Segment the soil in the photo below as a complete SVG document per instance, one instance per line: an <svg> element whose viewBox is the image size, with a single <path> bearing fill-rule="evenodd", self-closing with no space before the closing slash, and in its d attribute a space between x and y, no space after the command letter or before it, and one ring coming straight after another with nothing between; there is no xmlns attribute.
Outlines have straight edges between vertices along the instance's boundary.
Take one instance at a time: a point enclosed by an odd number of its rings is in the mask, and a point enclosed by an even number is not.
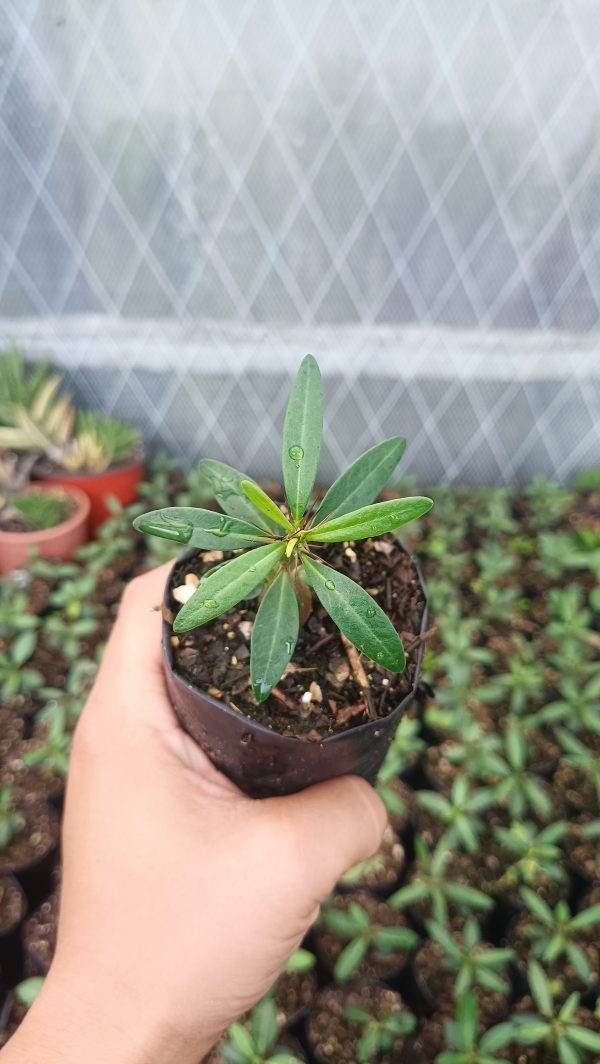
<svg viewBox="0 0 600 1064"><path fill-rule="evenodd" d="M274 988L274 998L277 1009L279 1023L281 1028L288 1027L297 1022L304 1014L312 1002L318 990L318 980L315 971L285 973L281 975Z"/></svg>
<svg viewBox="0 0 600 1064"><path fill-rule="evenodd" d="M407 649L407 667L402 674L391 674L376 663L364 660L370 686L366 698L353 673L338 628L315 598L313 612L301 630L293 659L274 692L262 704L256 703L251 692L249 676L250 635L259 600L247 600L214 621L182 635L172 637L174 669L183 678L253 720L284 735L317 740L373 719L387 716L411 689L415 670L420 628L425 604L416 571L410 557L401 550L391 534L376 541L360 541L347 548L344 544L327 545L322 554L323 560L362 585L388 614ZM177 567L172 586L183 585L188 572L200 577L222 557L232 557L232 553L212 552L199 555ZM169 604L172 618L180 606L171 596Z"/></svg>
<svg viewBox="0 0 600 1064"><path fill-rule="evenodd" d="M420 1020L418 1029L411 1042L410 1049L410 1064L432 1064L436 1059L437 1055L444 1051L446 1047L444 1024L448 1018L437 1012L429 1017L425 1017Z"/></svg>
<svg viewBox="0 0 600 1064"><path fill-rule="evenodd" d="M600 974L600 941L598 941L598 926L577 933L571 940L582 949L588 959L593 974L591 983L585 987L567 957L563 954L555 963L542 962L546 974L553 982L557 999L564 1000L573 992L591 992L597 987ZM518 962L524 974L531 954L532 939L526 931L531 924L531 916L525 912L512 925L507 936L507 945L515 950Z"/></svg>
<svg viewBox="0 0 600 1064"><path fill-rule="evenodd" d="M563 760L557 768L553 778L552 790L564 806L577 813L586 813L595 814L598 807L598 797L595 786L589 776L580 769Z"/></svg>
<svg viewBox="0 0 600 1064"><path fill-rule="evenodd" d="M0 786L13 786L13 792L18 800L37 801L47 801L59 799L64 792L66 780L63 775L53 773L41 766L29 767L24 763L23 758L26 754L39 748L42 744L42 740L35 738L23 740L13 746L10 757L6 761L0 772Z"/></svg>
<svg viewBox="0 0 600 1064"><path fill-rule="evenodd" d="M23 937L28 957L29 975L45 975L49 969L54 953L56 942L59 908L59 894L57 890L37 908L25 921L23 931Z"/></svg>
<svg viewBox="0 0 600 1064"><path fill-rule="evenodd" d="M527 1047L511 1044L503 1048L503 1054L514 1064L557 1064L557 1059L556 1051L542 1046L535 1046ZM574 1017L579 1025L595 1032L600 1032L600 1022L589 1009L581 1008L575 1012ZM519 1001L515 1009L516 1013L525 1012L537 1012L530 996L526 996ZM592 1058L586 1055L585 1060L592 1064L598 1064L598 1057Z"/></svg>
<svg viewBox="0 0 600 1064"><path fill-rule="evenodd" d="M18 806L24 817L23 827L15 834L10 844L0 851L0 873L17 872L42 859L57 845L60 831L59 818L56 812L43 803L23 801Z"/></svg>
<svg viewBox="0 0 600 1064"><path fill-rule="evenodd" d="M16 881L11 876L0 876L0 935L4 935L18 925L24 916L26 908L25 898Z"/></svg>
<svg viewBox="0 0 600 1064"><path fill-rule="evenodd" d="M385 830L381 845L376 855L359 866L362 870L359 878L344 878L339 885L341 889L354 890L362 890L367 889L377 893L388 894L395 888L404 868L406 861L405 848L395 831L388 825Z"/></svg>
<svg viewBox="0 0 600 1064"><path fill-rule="evenodd" d="M0 711L0 761L8 757L13 749L23 737L24 729L24 719L8 709L2 708Z"/></svg>
<svg viewBox="0 0 600 1064"><path fill-rule="evenodd" d="M390 1012L404 1011L404 1002L398 993L375 983L363 982L348 988L327 987L318 993L308 1018L307 1033L317 1064L357 1064L357 1046L361 1033L361 1027L345 1019L342 1009L349 1004L358 1005L377 1018L381 1018ZM373 1057L371 1064L395 1064L407 1041L401 1037L396 1040L393 1053L379 1054Z"/></svg>
<svg viewBox="0 0 600 1064"><path fill-rule="evenodd" d="M479 854L473 856L458 851L452 854L445 869L450 881L466 882L489 895L502 896L519 907L523 904L520 895L520 884L509 883L503 878L506 868L513 863L513 855L505 852L494 839L483 839ZM540 876L532 886L540 896L550 904L554 904L562 898L567 898L570 887L569 878L565 875L564 881L559 882L545 876Z"/></svg>
<svg viewBox="0 0 600 1064"><path fill-rule="evenodd" d="M441 946L431 940L425 942L419 947L414 959L414 973L416 982L423 999L423 1006L426 1011L438 1011L449 1019L454 1018L456 1006L453 990L454 978L443 965L445 953ZM481 1022L484 1027L490 1026L504 1018L509 1010L506 996L475 985L472 991L477 1000ZM488 947L487 943L481 942L481 951ZM508 975L505 971L506 985L510 987Z"/></svg>
<svg viewBox="0 0 600 1064"><path fill-rule="evenodd" d="M372 927L410 927L405 914L400 910L392 910L382 901L365 891L357 891L352 893L337 895L331 899L331 909L346 912L351 904L355 903L364 908L370 918ZM391 978L403 968L409 956L408 952L400 951L388 954L379 953L371 947L360 967L361 975L370 980L383 980ZM316 951L323 960L327 968L332 971L339 956L349 941L321 925L317 924L314 930Z"/></svg>
<svg viewBox="0 0 600 1064"><path fill-rule="evenodd" d="M585 813L575 818L569 823L565 838L565 849L569 859L589 880L590 888L600 887L600 840L588 838L582 835L581 829L594 818Z"/></svg>

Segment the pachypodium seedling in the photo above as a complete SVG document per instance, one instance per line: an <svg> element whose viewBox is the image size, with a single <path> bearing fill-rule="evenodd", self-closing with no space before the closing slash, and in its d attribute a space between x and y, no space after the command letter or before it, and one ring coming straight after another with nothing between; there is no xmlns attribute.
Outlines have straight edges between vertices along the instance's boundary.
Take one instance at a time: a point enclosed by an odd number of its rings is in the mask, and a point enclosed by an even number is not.
<svg viewBox="0 0 600 1064"><path fill-rule="evenodd" d="M227 1064L303 1064L299 1059L283 1047L277 1045L279 1030L276 1006L271 996L267 996L257 1005L252 1014L249 1028L237 1022L231 1025L227 1033L226 1039L219 1047L219 1054Z"/></svg>
<svg viewBox="0 0 600 1064"><path fill-rule="evenodd" d="M212 486L224 514L195 507L169 507L147 513L133 520L137 530L204 550L245 551L211 569L174 619L173 630L180 634L215 619L261 588L260 603L252 631L250 668L253 692L258 702L264 701L281 677L295 650L300 624L310 614L313 592L347 639L372 660L394 674L405 668L404 646L388 617L370 594L343 573L328 566L317 553L319 546L380 536L428 512L433 502L425 497L406 498L374 503L404 453L405 441L401 436L382 442L364 453L338 478L320 501L312 497L321 447L323 420L323 395L321 375L316 360L308 354L300 366L288 403L283 432L282 467L287 505L281 507L252 480L223 463L205 459L198 468Z"/></svg>
<svg viewBox="0 0 600 1064"><path fill-rule="evenodd" d="M521 895L532 918L525 928L527 936L530 941L532 956L547 965L569 962L585 988L592 984L595 978L589 961L580 943L585 934L600 925L600 904L595 904L573 915L568 905L563 899L559 900L553 910L546 901L530 888L522 887Z"/></svg>
<svg viewBox="0 0 600 1064"><path fill-rule="evenodd" d="M536 1012L514 1014L516 1025L514 1041L523 1046L539 1046L545 1050L547 1060L558 1060L562 1064L582 1064L587 1061L597 1060L600 1052L600 1033L583 1025L578 1014L580 995L575 991L562 1006L553 999L551 984L538 961L532 959L528 966L528 980Z"/></svg>
<svg viewBox="0 0 600 1064"><path fill-rule="evenodd" d="M456 936L433 920L427 921L426 925L430 938L442 948L445 954L442 960L442 968L455 974L454 992L457 999L477 985L489 992L507 995L509 987L505 974L508 963L514 958L514 950L507 948L488 948L481 942L481 930L476 920L470 918L466 921L461 940Z"/></svg>
<svg viewBox="0 0 600 1064"><path fill-rule="evenodd" d="M360 1006L348 1003L343 1010L343 1015L350 1023L355 1024L361 1028L361 1033L356 1047L357 1059L357 1064L367 1064L376 1056L392 1052L398 1039L410 1035L416 1027L416 1019L411 1013L400 1011L389 1011L378 1018Z"/></svg>
<svg viewBox="0 0 600 1064"><path fill-rule="evenodd" d="M508 1064L506 1058L494 1055L513 1039L517 1027L509 1021L496 1025L479 1037L479 1012L476 999L471 990L462 995L457 1005L456 1020L446 1023L446 1041L451 1048L436 1057L436 1064Z"/></svg>
<svg viewBox="0 0 600 1064"><path fill-rule="evenodd" d="M333 909L323 910L320 918L327 929L348 942L338 957L334 969L335 980L341 983L345 982L356 973L370 949L385 955L413 950L419 942L418 935L410 928L402 926L394 927L390 926L384 927L373 921L363 907L355 902L351 902L346 911Z"/></svg>

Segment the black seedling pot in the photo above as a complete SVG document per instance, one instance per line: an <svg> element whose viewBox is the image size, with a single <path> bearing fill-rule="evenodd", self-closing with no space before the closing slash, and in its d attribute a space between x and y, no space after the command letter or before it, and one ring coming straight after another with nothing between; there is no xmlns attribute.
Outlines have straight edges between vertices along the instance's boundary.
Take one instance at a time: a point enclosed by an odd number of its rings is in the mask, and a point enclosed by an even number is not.
<svg viewBox="0 0 600 1064"><path fill-rule="evenodd" d="M217 767L251 797L259 798L294 793L319 782L347 774L359 775L373 784L401 717L413 699L419 682L424 644L419 645L413 683L410 691L387 717L366 723L314 742L283 736L247 718L177 675L173 668L170 625L166 621L163 625L163 646L167 688L176 714L181 725L198 743ZM428 602L421 574L413 563L424 598L424 607L420 630L421 635L428 627ZM176 562L169 574L165 594L165 606L169 606L170 587L175 567L198 552L191 550Z"/></svg>
<svg viewBox="0 0 600 1064"><path fill-rule="evenodd" d="M14 876L3 876L2 878L9 884L12 890L17 892L20 902L20 913L12 926L6 928L0 935L0 972L8 985L12 985L21 980L23 972L23 948L21 932L21 924L27 909L27 905L24 893Z"/></svg>

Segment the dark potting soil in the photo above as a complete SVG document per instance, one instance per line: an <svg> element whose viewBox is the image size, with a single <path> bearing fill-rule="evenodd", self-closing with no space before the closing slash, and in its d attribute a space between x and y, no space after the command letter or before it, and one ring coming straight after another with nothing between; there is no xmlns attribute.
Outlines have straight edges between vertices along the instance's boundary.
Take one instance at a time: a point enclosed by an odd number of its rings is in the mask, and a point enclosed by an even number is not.
<svg viewBox="0 0 600 1064"><path fill-rule="evenodd" d="M0 708L0 760L8 756L13 748L22 738L24 731L24 722L23 717L17 715L9 709Z"/></svg>
<svg viewBox="0 0 600 1064"><path fill-rule="evenodd" d="M54 954L56 942L59 908L59 894L56 890L25 921L23 931L23 939L28 955L28 959L31 975L45 975L49 968Z"/></svg>
<svg viewBox="0 0 600 1064"><path fill-rule="evenodd" d="M10 876L0 876L0 936L18 925L24 915L26 906L25 898L17 883Z"/></svg>
<svg viewBox="0 0 600 1064"><path fill-rule="evenodd" d="M351 545L331 544L322 552L323 560L361 584L387 613L407 649L407 666L403 674L391 674L372 661L362 660L370 686L365 696L354 675L348 653L334 622L314 597L313 613L301 629L294 657L274 692L260 705L252 696L249 673L250 635L259 600L247 600L214 621L172 639L174 669L183 678L253 720L282 734L315 740L389 714L410 690L414 676L424 602L416 571L410 558L390 535L376 541L366 540ZM200 577L219 560L233 555L214 552L199 555L177 567L171 587L182 586L188 573ZM170 596L170 608L174 617L181 606Z"/></svg>
<svg viewBox="0 0 600 1064"><path fill-rule="evenodd" d="M418 1028L410 1044L410 1064L432 1064L440 1053L444 1051L446 1047L445 1030L444 1023L449 1018L435 1012L432 1016L420 1018Z"/></svg>
<svg viewBox="0 0 600 1064"><path fill-rule="evenodd" d="M281 975L274 988L274 998L277 1010L279 1024L281 1028L289 1026L298 1020L312 1002L318 990L318 980L314 971L307 972L285 972Z"/></svg>
<svg viewBox="0 0 600 1064"><path fill-rule="evenodd" d="M48 770L43 765L27 766L23 759L27 754L37 750L42 746L43 742L40 738L29 738L21 741L14 745L0 772L0 784L4 786L11 786L17 799L21 801L48 801L59 798L64 792L66 780L65 776Z"/></svg>
<svg viewBox="0 0 600 1064"><path fill-rule="evenodd" d="M19 807L24 817L24 824L16 833L8 846L0 850L0 873L17 871L46 856L58 842L60 828L58 814L43 803L23 802Z"/></svg>
<svg viewBox="0 0 600 1064"><path fill-rule="evenodd" d="M409 927L406 916L402 910L393 910L384 902L364 890L350 893L336 895L331 899L330 910L346 912L352 904L359 904L369 916L371 929ZM409 952L400 950L390 953L381 953L370 947L360 967L361 974L367 979L375 981L390 978L403 968L409 958ZM317 924L314 929L316 951L323 960L327 967L332 971L339 956L348 943L348 939L331 931L322 924Z"/></svg>
<svg viewBox="0 0 600 1064"><path fill-rule="evenodd" d="M399 994L376 983L362 982L349 988L327 987L319 992L309 1014L307 1028L309 1039L319 1064L356 1064L358 1042L362 1032L361 1026L346 1019L343 1014L344 1007L349 1004L363 1008L378 1019L392 1012L404 1011L404 1003ZM393 1053L378 1054L371 1059L373 1064L395 1064L406 1040L400 1036L396 1041Z"/></svg>
<svg viewBox="0 0 600 1064"><path fill-rule="evenodd" d="M388 825L385 830L380 846L376 854L353 869L343 877L339 885L343 889L362 889L388 893L396 884L405 866L406 858L404 846L395 831Z"/></svg>

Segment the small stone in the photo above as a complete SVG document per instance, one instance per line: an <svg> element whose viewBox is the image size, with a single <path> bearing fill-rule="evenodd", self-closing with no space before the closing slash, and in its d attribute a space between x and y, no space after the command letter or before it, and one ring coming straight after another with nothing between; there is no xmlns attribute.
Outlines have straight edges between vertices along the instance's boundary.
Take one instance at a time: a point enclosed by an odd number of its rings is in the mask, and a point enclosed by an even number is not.
<svg viewBox="0 0 600 1064"><path fill-rule="evenodd" d="M350 673L350 666L346 663L342 663L335 669L335 678L338 683L342 683L346 681L349 677Z"/></svg>
<svg viewBox="0 0 600 1064"><path fill-rule="evenodd" d="M207 687L207 693L213 697L220 698L222 694L221 690L213 686Z"/></svg>
<svg viewBox="0 0 600 1064"><path fill-rule="evenodd" d="M344 554L349 558L352 563L356 563L357 557L356 552L349 546L345 548Z"/></svg>
<svg viewBox="0 0 600 1064"><path fill-rule="evenodd" d="M238 663L238 659L234 653L231 658L231 664L233 665L237 665Z"/></svg>
<svg viewBox="0 0 600 1064"><path fill-rule="evenodd" d="M305 691L301 697L301 702L305 705L307 705L311 703L312 699L312 695L310 691Z"/></svg>
<svg viewBox="0 0 600 1064"><path fill-rule="evenodd" d="M195 588L187 583L174 588L172 594L174 599L181 604L185 604L195 592Z"/></svg>
<svg viewBox="0 0 600 1064"><path fill-rule="evenodd" d="M171 646L176 647L180 646L180 641L178 637L179 636L171 636L170 640Z"/></svg>
<svg viewBox="0 0 600 1064"><path fill-rule="evenodd" d="M382 686L389 686L390 681L389 680L387 677L385 677L381 679Z"/></svg>
<svg viewBox="0 0 600 1064"><path fill-rule="evenodd" d="M223 552L218 550L212 551L207 551L203 553L202 557L204 561L209 563L222 561L223 557Z"/></svg>
<svg viewBox="0 0 600 1064"><path fill-rule="evenodd" d="M185 584L197 588L199 584L199 577L194 573L191 572L185 575Z"/></svg>
<svg viewBox="0 0 600 1064"><path fill-rule="evenodd" d="M313 699L320 702L323 698L321 687L314 680L310 685L309 690L311 695Z"/></svg>
<svg viewBox="0 0 600 1064"><path fill-rule="evenodd" d="M251 635L253 624L251 621L241 621L238 625L238 629L240 633L245 640L249 640Z"/></svg>
<svg viewBox="0 0 600 1064"><path fill-rule="evenodd" d="M248 646L243 644L236 649L236 656L238 661L245 660L250 656L250 652Z"/></svg>

